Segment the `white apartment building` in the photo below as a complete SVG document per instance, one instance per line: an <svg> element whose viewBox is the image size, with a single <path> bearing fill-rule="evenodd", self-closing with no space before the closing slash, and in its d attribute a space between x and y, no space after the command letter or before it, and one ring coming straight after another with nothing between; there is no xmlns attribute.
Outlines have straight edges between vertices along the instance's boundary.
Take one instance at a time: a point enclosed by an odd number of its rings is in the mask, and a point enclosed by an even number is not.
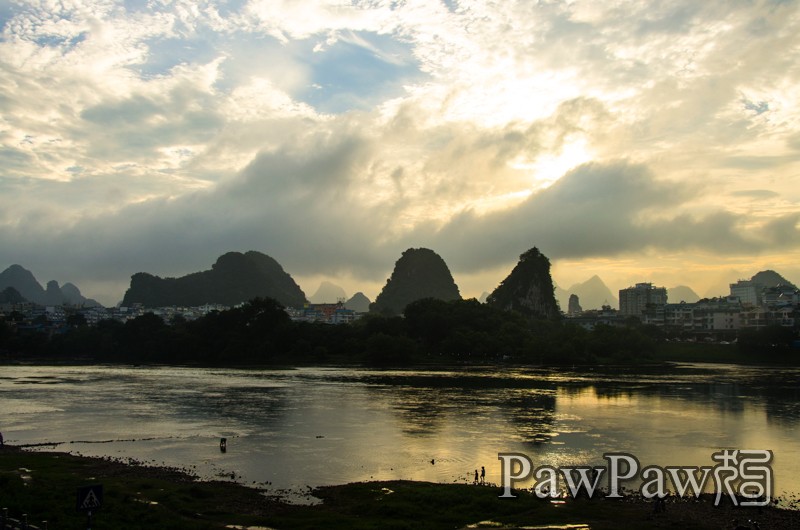
<svg viewBox="0 0 800 530"><path fill-rule="evenodd" d="M734 284L730 284L730 295L739 298L742 304L753 306L761 305L762 300L761 297L762 286L749 280L740 280Z"/></svg>
<svg viewBox="0 0 800 530"><path fill-rule="evenodd" d="M650 283L637 283L636 285L619 291L620 315L625 316L634 316L641 317L650 306L654 306L659 307L667 304L667 290L663 287L655 287Z"/></svg>

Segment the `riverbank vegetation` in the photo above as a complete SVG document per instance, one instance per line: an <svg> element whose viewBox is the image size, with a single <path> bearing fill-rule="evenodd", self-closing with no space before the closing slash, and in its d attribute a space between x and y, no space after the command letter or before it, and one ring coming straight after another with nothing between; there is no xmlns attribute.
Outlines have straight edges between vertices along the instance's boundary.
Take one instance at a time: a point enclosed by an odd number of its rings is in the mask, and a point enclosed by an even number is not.
<svg viewBox="0 0 800 530"><path fill-rule="evenodd" d="M731 527L733 520L757 519L763 528L777 529L792 528L800 521L800 512L772 507L762 509L733 507L730 502L715 508L709 498L696 501L669 499L664 512L654 513L651 502L632 496L620 500L590 499L541 500L521 490L515 499L500 499L502 489L496 487L467 484L438 484L404 481L358 483L318 488L310 491L321 503L314 505L288 504L264 491L225 481L200 481L180 470L134 465L105 459L84 457L52 452L29 452L7 446L0 450L0 508L7 508L9 517L18 518L27 513L29 523L42 527L45 520L49 528L81 528L87 522L87 514L76 509L77 488L88 485L103 484L102 507L94 513L92 528L136 529L147 528L170 529L264 528L287 529L349 529L564 528L601 530L625 527L652 528L714 529Z"/></svg>
<svg viewBox="0 0 800 530"><path fill-rule="evenodd" d="M797 335L793 330L781 328L742 332L738 344L713 344L670 340L659 327L643 325L633 318L623 326L598 325L591 330L572 324L567 320L537 319L470 300L445 301L433 299L420 300L407 305L404 317L369 315L351 324L335 325L292 321L279 304L272 299L255 299L238 308L212 313L190 322L178 317L167 323L151 312L124 323L113 320L102 321L93 327L74 320L65 332L49 336L38 332L13 332L5 322L0 322L0 351L8 358L99 362L200 364L223 365L269 365L337 363L354 363L378 366L482 364L560 365L634 364L674 361L734 362L798 364L800 350L790 348Z"/></svg>

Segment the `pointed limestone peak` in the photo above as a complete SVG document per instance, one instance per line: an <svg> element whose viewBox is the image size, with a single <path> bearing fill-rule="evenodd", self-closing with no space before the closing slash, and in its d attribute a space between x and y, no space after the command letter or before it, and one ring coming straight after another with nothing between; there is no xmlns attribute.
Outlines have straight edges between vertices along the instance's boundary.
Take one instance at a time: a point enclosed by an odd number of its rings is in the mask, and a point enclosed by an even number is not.
<svg viewBox="0 0 800 530"><path fill-rule="evenodd" d="M487 303L500 309L517 311L527 316L533 317L554 319L558 318L560 314L554 294L554 287L550 272L550 260L535 247L521 255L518 263L509 275L494 291L487 299Z"/></svg>
<svg viewBox="0 0 800 530"><path fill-rule="evenodd" d="M370 301L368 297L361 292L356 292L345 304L345 308L354 311L358 313L365 313L369 311Z"/></svg>
<svg viewBox="0 0 800 530"><path fill-rule="evenodd" d="M329 281L323 281L317 290L309 299L310 302L315 303L335 303L341 300L346 300L347 296L345 290L341 287Z"/></svg>
<svg viewBox="0 0 800 530"><path fill-rule="evenodd" d="M411 248L403 252L386 284L374 303L370 307L370 311L391 315L397 315L402 314L408 304L417 300L428 298L435 298L447 301L462 299L459 290L444 260L435 251L425 248Z"/></svg>
<svg viewBox="0 0 800 530"><path fill-rule="evenodd" d="M5 269L0 275L0 290L4 289L7 287L12 287L22 296L28 301L36 303L44 303L45 299L45 290L30 271L18 264L14 264Z"/></svg>

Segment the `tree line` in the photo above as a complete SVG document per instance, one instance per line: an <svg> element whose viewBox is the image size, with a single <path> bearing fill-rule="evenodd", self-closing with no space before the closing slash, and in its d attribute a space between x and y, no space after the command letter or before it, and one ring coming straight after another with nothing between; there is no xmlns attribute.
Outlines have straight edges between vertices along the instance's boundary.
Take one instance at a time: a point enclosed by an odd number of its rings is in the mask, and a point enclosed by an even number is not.
<svg viewBox="0 0 800 530"><path fill-rule="evenodd" d="M354 363L378 366L398 366L429 363L438 364L499 363L561 365L646 362L653 357L662 339L662 330L630 320L623 326L598 325L591 331L572 324L566 319L543 319L482 304L473 299L446 301L431 298L415 301L407 306L403 317L370 314L351 324L337 325L292 321L279 302L268 298L257 298L237 308L211 313L190 322L177 315L168 324L151 312L123 323L115 320L100 321L96 326L88 326L79 318L70 318L66 332L49 336L44 333L13 331L9 322L0 321L0 351L7 356L104 362L227 365L281 365L335 363ZM765 349L785 355L794 334L779 330L746 333L740 347L754 352Z"/></svg>

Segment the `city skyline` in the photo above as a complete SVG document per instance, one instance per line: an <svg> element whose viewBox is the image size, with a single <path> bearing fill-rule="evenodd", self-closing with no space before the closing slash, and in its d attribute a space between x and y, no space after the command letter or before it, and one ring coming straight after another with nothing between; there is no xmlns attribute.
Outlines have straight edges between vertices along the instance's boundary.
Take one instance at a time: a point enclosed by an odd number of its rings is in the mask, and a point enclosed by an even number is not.
<svg viewBox="0 0 800 530"><path fill-rule="evenodd" d="M178 1L166 5L134 0L119 2L28 2L0 6L0 267L20 263L43 281L73 282L88 296L110 305L119 301L133 272L175 276L206 269L225 251L259 250L277 259L309 296L324 279L374 298L405 248L427 246L443 256L465 298L496 288L524 251L536 245L553 262L553 278L563 289L598 274L613 291L644 281L667 287L689 285L701 296L727 294L727 284L771 268L795 282L800 275L800 107L800 12L797 1L721 2L502 2L380 2Z"/></svg>

